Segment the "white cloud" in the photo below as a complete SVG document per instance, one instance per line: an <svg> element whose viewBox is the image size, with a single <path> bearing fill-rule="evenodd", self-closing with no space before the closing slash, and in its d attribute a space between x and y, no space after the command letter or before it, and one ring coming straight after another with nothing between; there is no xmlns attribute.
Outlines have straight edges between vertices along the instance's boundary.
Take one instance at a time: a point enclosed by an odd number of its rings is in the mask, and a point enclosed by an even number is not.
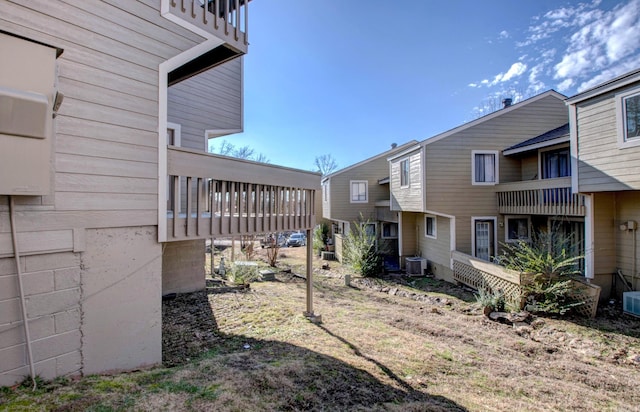
<svg viewBox="0 0 640 412"><path fill-rule="evenodd" d="M566 79L557 85L557 87L558 91L563 92L567 90L574 85L574 81L570 78Z"/></svg>
<svg viewBox="0 0 640 412"><path fill-rule="evenodd" d="M504 30L499 33L499 38L501 39L505 39L510 37L509 33L505 30Z"/></svg>
<svg viewBox="0 0 640 412"><path fill-rule="evenodd" d="M513 80L526 72L527 65L521 62L517 62L512 64L506 73L502 72L494 76L492 80L484 79L478 83L474 82L467 85L470 87L478 87L487 86L489 87Z"/></svg>
<svg viewBox="0 0 640 412"><path fill-rule="evenodd" d="M521 62L515 62L510 68L507 72L502 78L501 81L503 82L508 81L515 77L522 75L526 70L527 69L527 65Z"/></svg>
<svg viewBox="0 0 640 412"><path fill-rule="evenodd" d="M527 93L534 94L546 89L546 84L553 84L557 90L570 93L588 88L621 74L640 67L640 0L618 0L613 4L599 0L592 0L553 9L541 15L532 17L525 39L520 41L514 38L517 48L528 47L518 60L528 68L528 72L523 71L517 76L518 70L512 66L514 76L510 76L508 72L500 75L499 84L508 81L512 83L522 74L526 74L527 85ZM489 85L497 85L496 77Z"/></svg>

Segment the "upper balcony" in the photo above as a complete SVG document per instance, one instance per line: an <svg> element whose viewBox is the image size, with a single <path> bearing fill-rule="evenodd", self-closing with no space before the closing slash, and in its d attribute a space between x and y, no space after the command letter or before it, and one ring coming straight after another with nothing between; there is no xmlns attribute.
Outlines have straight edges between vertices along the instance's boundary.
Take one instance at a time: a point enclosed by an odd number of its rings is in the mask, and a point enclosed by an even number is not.
<svg viewBox="0 0 640 412"><path fill-rule="evenodd" d="M166 213L166 219L160 219L160 241L174 241L257 234L280 231L308 230L315 226L316 217L315 202L316 190L320 190L320 174L222 156L169 145L167 150L168 202L161 202L160 216Z"/></svg>
<svg viewBox="0 0 640 412"><path fill-rule="evenodd" d="M502 214L527 215L568 216L585 216L585 195L571 193L571 177L558 178L502 183L494 187L497 193L498 212Z"/></svg>
<svg viewBox="0 0 640 412"><path fill-rule="evenodd" d="M162 0L163 14L167 11L171 15L176 17L190 25L198 32L215 36L223 41L226 46L232 48L238 54L246 54L248 49L248 16L249 0Z"/></svg>

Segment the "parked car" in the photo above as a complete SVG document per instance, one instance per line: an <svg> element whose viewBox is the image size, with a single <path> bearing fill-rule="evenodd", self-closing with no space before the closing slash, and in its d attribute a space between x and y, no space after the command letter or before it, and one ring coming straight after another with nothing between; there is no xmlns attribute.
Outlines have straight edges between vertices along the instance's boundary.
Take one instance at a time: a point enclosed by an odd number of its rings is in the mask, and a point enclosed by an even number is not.
<svg viewBox="0 0 640 412"><path fill-rule="evenodd" d="M287 248L288 247L305 246L306 244L306 236L302 233L293 233L289 238L286 243Z"/></svg>

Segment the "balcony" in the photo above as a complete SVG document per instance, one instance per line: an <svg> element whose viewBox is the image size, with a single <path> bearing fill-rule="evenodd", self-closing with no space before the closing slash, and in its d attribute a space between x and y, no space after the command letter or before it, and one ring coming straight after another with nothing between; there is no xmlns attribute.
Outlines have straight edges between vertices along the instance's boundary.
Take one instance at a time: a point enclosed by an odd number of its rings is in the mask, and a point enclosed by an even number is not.
<svg viewBox="0 0 640 412"><path fill-rule="evenodd" d="M496 186L498 209L500 214L563 216L585 216L585 196L571 192L571 181L569 177L560 178L526 181L503 183Z"/></svg>
<svg viewBox="0 0 640 412"><path fill-rule="evenodd" d="M249 0L162 0L163 15L176 17L190 25L196 32L200 32L205 37L212 35L220 39L228 46L234 49L239 54L246 54L248 47L248 6Z"/></svg>
<svg viewBox="0 0 640 412"><path fill-rule="evenodd" d="M311 230L315 225L315 196L320 187L320 174L221 156L173 146L167 148L168 202L161 202L160 217L166 212L166 220L160 219L160 241L174 241L256 234L279 231Z"/></svg>

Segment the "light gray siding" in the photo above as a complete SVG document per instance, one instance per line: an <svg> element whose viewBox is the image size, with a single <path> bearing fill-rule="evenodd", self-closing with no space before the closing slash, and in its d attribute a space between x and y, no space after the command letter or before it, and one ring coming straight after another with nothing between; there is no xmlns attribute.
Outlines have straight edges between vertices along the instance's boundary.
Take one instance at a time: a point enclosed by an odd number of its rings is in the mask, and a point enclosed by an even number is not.
<svg viewBox="0 0 640 412"><path fill-rule="evenodd" d="M158 241L158 182L159 64L205 40L160 16L160 0L55 1L0 1L0 28L6 32L63 49L64 53L57 60L57 89L66 96L54 122L51 195L45 196L16 196L16 224L22 255L20 261L23 274L31 282L27 289L29 325L33 321L37 349L35 359L36 373L46 379L68 374L93 373L147 366L161 362L161 338L162 246ZM11 242L7 196L0 196L0 326L10 338L0 341L0 385L9 385L24 378L27 373L25 340L20 322L15 264ZM237 124L237 115L229 117L229 124ZM230 89L238 90L237 81ZM235 107L240 98L234 95Z"/></svg>
<svg viewBox="0 0 640 412"><path fill-rule="evenodd" d="M640 176L637 172L637 166L640 162L640 146L630 147L618 147L617 122L622 113L616 111L615 94L622 90L617 90L577 104L577 130L579 142L578 146L579 190L585 192L628 190L640 190ZM638 87L640 83L637 83L623 90ZM640 92L640 88L636 89Z"/></svg>
<svg viewBox="0 0 640 412"><path fill-rule="evenodd" d="M168 90L168 121L181 125L181 146L201 150L206 149L205 131L213 129L220 130L242 130L242 58L238 58L190 78L182 82L172 86Z"/></svg>

